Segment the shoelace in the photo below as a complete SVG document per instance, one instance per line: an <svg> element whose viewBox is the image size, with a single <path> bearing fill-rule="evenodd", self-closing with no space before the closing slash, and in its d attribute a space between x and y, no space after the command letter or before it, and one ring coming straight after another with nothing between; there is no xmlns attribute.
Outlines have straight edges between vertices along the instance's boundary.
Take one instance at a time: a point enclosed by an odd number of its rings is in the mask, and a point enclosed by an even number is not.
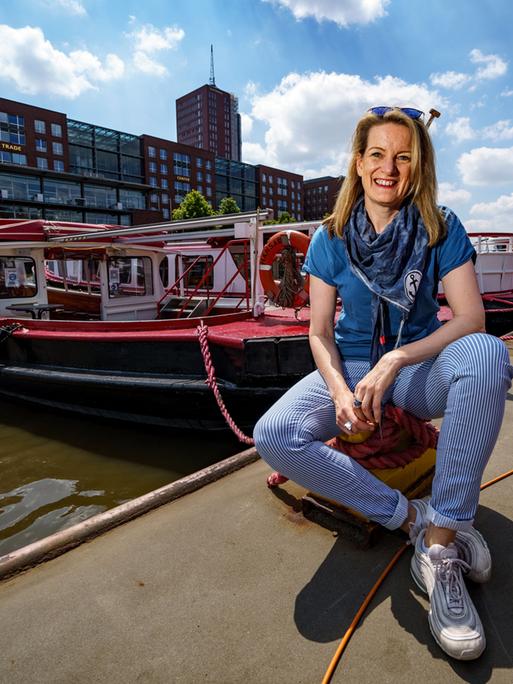
<svg viewBox="0 0 513 684"><path fill-rule="evenodd" d="M470 568L469 564L465 561L459 558L443 558L436 562L437 568L437 576L443 585L448 608L452 613L461 614L464 608L463 603L463 590L462 586L464 581L462 576L462 572L467 572Z"/></svg>

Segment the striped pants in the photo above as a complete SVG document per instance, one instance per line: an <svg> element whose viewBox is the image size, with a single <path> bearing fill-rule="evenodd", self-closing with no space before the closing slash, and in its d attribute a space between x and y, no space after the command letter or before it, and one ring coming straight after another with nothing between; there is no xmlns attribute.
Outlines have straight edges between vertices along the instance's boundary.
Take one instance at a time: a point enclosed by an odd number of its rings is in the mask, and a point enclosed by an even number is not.
<svg viewBox="0 0 513 684"><path fill-rule="evenodd" d="M437 449L436 468L428 517L435 525L455 530L465 530L471 526L477 509L482 475L495 444L503 418L506 397L513 375L506 346L499 338L477 332L449 344L437 357L402 368L387 395L388 400L421 419L443 418ZM341 432L335 421L335 409L324 380L318 371L313 371L285 393L255 426L254 437L257 450L263 459L279 472L310 490L354 509L389 529L399 528L407 517L407 501L402 493L386 485L348 456L323 443ZM369 370L369 363L358 360L341 361L344 377L351 391Z"/></svg>

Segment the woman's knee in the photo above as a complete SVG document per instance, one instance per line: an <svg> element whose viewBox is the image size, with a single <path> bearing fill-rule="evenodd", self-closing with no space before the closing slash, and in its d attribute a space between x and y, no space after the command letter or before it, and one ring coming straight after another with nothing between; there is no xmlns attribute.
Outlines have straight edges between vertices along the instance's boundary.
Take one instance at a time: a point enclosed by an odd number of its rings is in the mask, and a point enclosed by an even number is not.
<svg viewBox="0 0 513 684"><path fill-rule="evenodd" d="M474 333L463 337L450 344L447 348L448 353L454 352L458 363L468 368L473 376L481 380L494 381L501 381L510 373L509 355L506 346L501 339L486 333Z"/></svg>

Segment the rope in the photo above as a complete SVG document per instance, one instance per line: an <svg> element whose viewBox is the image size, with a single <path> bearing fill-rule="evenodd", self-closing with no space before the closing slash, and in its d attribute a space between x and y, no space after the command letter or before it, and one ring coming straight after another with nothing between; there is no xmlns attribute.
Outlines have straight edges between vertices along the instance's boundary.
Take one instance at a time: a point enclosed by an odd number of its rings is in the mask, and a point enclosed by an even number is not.
<svg viewBox="0 0 513 684"><path fill-rule="evenodd" d="M279 291L275 298L275 304L284 308L289 308L293 306L296 295L300 292L303 287L304 282L297 265L296 250L290 245L283 248L281 255L281 262L284 270L280 285Z"/></svg>
<svg viewBox="0 0 513 684"><path fill-rule="evenodd" d="M397 407L386 405L385 412L381 430L374 431L364 443L352 443L344 441L344 435L339 435L331 446L347 454L367 469L385 469L398 467L406 465L420 456L429 448L436 448L438 437L438 430L431 424L416 417ZM400 443L404 436L405 430L412 439L411 444L403 450L397 450Z"/></svg>
<svg viewBox="0 0 513 684"><path fill-rule="evenodd" d="M0 344L6 340L17 330L23 327L23 326L17 323L9 324L4 326L0 326Z"/></svg>
<svg viewBox="0 0 513 684"><path fill-rule="evenodd" d="M390 405L386 405L381 429L373 432L364 442L356 443L345 441L343 434L326 443L331 447L343 452L355 460L366 469L386 469L404 466L422 455L429 448L436 448L438 437L438 431L431 423L421 420L401 409ZM275 471L267 479L267 485L272 488L284 483L289 479ZM406 448L399 450L399 444L404 438L405 430L411 439L411 443Z"/></svg>
<svg viewBox="0 0 513 684"><path fill-rule="evenodd" d="M228 425L241 442L250 445L254 445L254 440L250 437L246 436L237 426L231 417L225 405L219 390L216 379L214 366L212 360L208 344L208 327L201 321L200 325L196 328L199 338L200 346L203 357L205 369L207 373L207 378L205 382L212 390L219 408Z"/></svg>

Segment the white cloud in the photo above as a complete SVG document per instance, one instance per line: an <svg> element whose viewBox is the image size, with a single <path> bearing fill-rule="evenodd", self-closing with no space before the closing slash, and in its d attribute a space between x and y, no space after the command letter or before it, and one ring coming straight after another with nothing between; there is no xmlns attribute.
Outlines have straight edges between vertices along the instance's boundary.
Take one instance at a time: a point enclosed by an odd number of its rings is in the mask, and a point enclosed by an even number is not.
<svg viewBox="0 0 513 684"><path fill-rule="evenodd" d="M104 64L93 54L85 50L72 51L68 54L55 48L38 27L26 27L15 29L6 25L0 25L0 79L8 80L15 84L20 92L30 94L51 94L73 99L88 90L97 89L96 82L104 82L118 78L124 73L124 62L114 54L107 55Z"/></svg>
<svg viewBox="0 0 513 684"><path fill-rule="evenodd" d="M310 175L339 175L345 171L351 136L358 119L370 106L386 102L415 106L427 111L432 107L444 110L446 104L436 91L431 91L424 85L414 84L389 76L367 81L356 75L321 72L302 74L290 73L271 91L261 95L256 88L250 98L252 106L250 114L254 121L261 122L265 128L264 145L243 145L243 160L254 163L264 163Z"/></svg>
<svg viewBox="0 0 513 684"><path fill-rule="evenodd" d="M482 132L483 137L495 141L508 140L513 139L513 127L510 120L500 120L494 124L484 128Z"/></svg>
<svg viewBox="0 0 513 684"><path fill-rule="evenodd" d="M133 63L137 71L150 75L162 77L168 74L168 70L165 66L148 56L147 53L140 51L135 51L133 57Z"/></svg>
<svg viewBox="0 0 513 684"><path fill-rule="evenodd" d="M79 16L83 16L87 15L86 9L80 0L46 0L46 4L53 9L57 8L61 8L70 13Z"/></svg>
<svg viewBox="0 0 513 684"><path fill-rule="evenodd" d="M448 71L441 73L435 73L430 75L430 82L435 86L456 90L461 88L471 80L471 78L468 74L452 71Z"/></svg>
<svg viewBox="0 0 513 684"><path fill-rule="evenodd" d="M469 229L496 231L510 231L513 224L513 192L509 195L501 195L494 201L477 203L472 206L470 210L470 215L472 218L469 223Z"/></svg>
<svg viewBox="0 0 513 684"><path fill-rule="evenodd" d="M477 70L474 77L479 80L485 80L494 79L505 74L507 70L507 62L505 61L497 55L485 55L478 49L473 49L470 53L470 59L473 63L482 65Z"/></svg>
<svg viewBox="0 0 513 684"><path fill-rule="evenodd" d="M245 113L241 113L241 130L242 138L249 136L252 131L253 125L253 120L251 116Z"/></svg>
<svg viewBox="0 0 513 684"><path fill-rule="evenodd" d="M146 24L126 36L134 40L134 49L133 62L135 69L144 73L159 76L165 76L168 72L167 68L152 57L153 54L164 50L176 50L185 36L185 32L180 28L176 26L170 26L159 29L150 24ZM129 24L133 25L136 21L136 17L130 16Z"/></svg>
<svg viewBox="0 0 513 684"><path fill-rule="evenodd" d="M130 34L135 40L135 50L151 54L151 53L162 50L176 49L185 36L185 32L181 28L174 26L169 26L162 29L158 29L150 24L147 24Z"/></svg>
<svg viewBox="0 0 513 684"><path fill-rule="evenodd" d="M367 24L387 15L386 8L391 0L263 0L290 10L296 19L299 20L311 17L320 22L324 20L332 21L342 27L352 24Z"/></svg>
<svg viewBox="0 0 513 684"><path fill-rule="evenodd" d="M440 182L439 185L438 200L440 204L446 205L452 207L452 206L464 203L471 199L471 193L462 188L458 188L455 184L447 182Z"/></svg>
<svg viewBox="0 0 513 684"><path fill-rule="evenodd" d="M482 147L475 148L460 156L457 163L458 168L464 183L469 185L490 186L498 184L513 183L513 147L507 148L499 148Z"/></svg>
<svg viewBox="0 0 513 684"><path fill-rule="evenodd" d="M448 124L445 129L446 134L451 137L457 142L460 142L472 139L476 137L476 132L472 128L470 124L470 119L467 117L459 117L459 118Z"/></svg>
<svg viewBox="0 0 513 684"><path fill-rule="evenodd" d="M510 89L506 88L499 94L503 97L509 97L513 96L513 89Z"/></svg>

